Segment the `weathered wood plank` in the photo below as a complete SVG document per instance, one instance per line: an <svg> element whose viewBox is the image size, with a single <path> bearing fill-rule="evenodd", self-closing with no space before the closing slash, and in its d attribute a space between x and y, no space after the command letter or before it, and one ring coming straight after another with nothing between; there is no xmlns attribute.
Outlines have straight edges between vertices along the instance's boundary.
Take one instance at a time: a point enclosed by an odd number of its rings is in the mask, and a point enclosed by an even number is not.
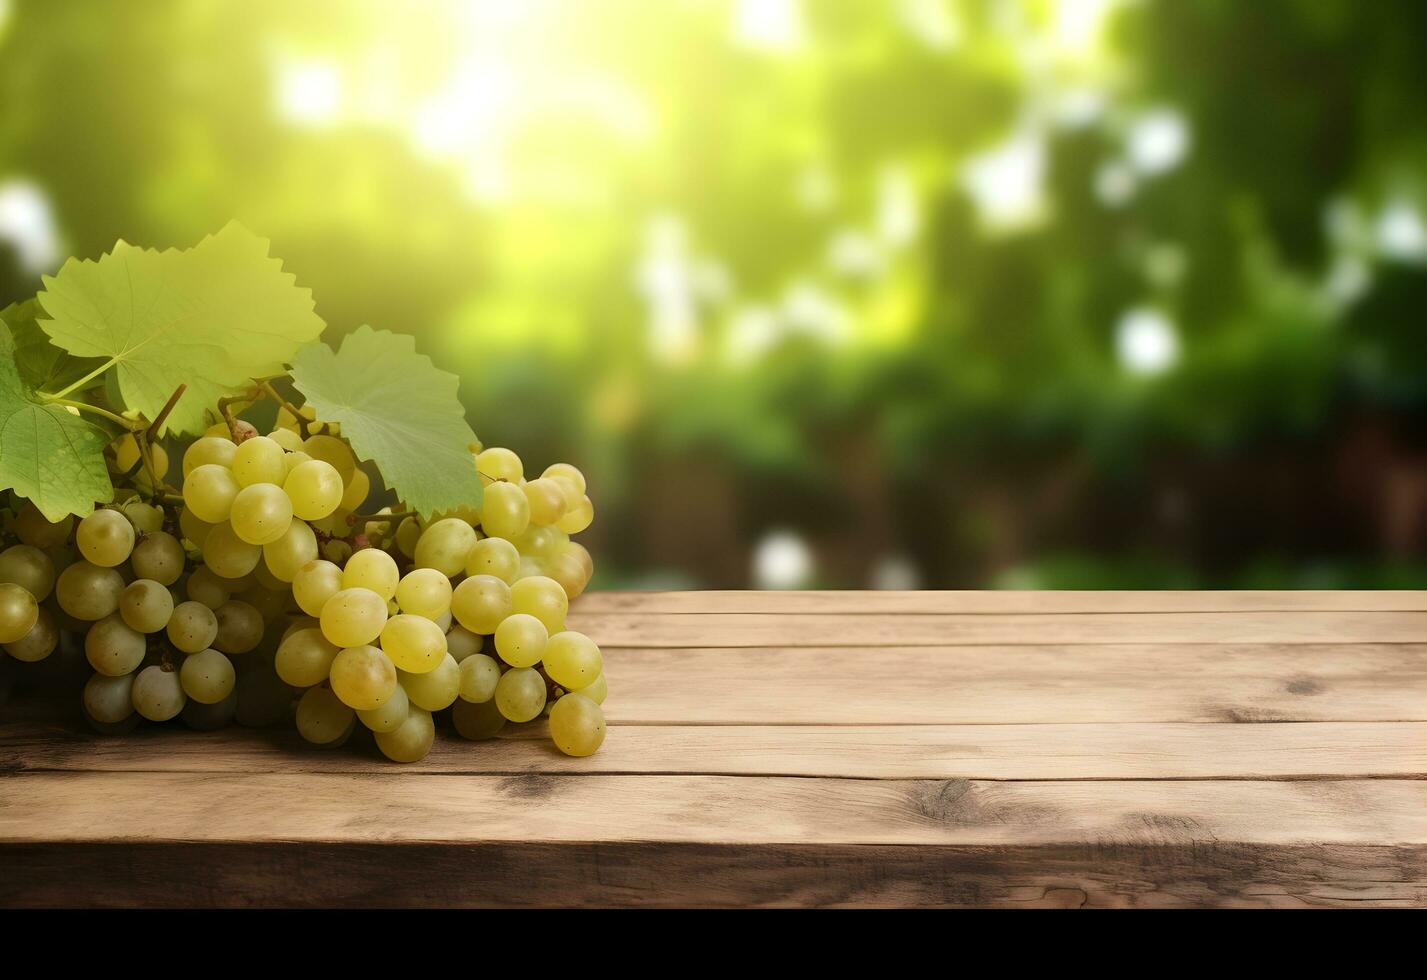
<svg viewBox="0 0 1427 980"><path fill-rule="evenodd" d="M794 613L775 615L752 613L603 613L573 608L569 623L604 645L647 648L724 647L1020 645L1052 644L1067 645L1128 643L1153 644L1230 643L1234 644L1419 643L1427 639L1427 611L1340 611L1100 613L1058 614L919 614L871 613L853 616Z"/></svg>
<svg viewBox="0 0 1427 980"><path fill-rule="evenodd" d="M1326 844L1252 846L1227 843L1161 844L1139 849L1097 844L983 848L934 845L716 845L649 842L352 845L274 842L257 843L0 845L0 906L327 907L454 906L462 907L915 906L956 907L1419 907L1427 904L1427 847Z"/></svg>
<svg viewBox="0 0 1427 980"><path fill-rule="evenodd" d="M1043 614L1258 611L1427 611L1427 590L1368 591L1225 591L1106 591L754 591L593 592L585 594L574 604L577 612L658 614L673 613L740 613L777 615L812 613L834 616L877 614Z"/></svg>
<svg viewBox="0 0 1427 980"><path fill-rule="evenodd" d="M425 760L402 768L401 773L488 774L520 773L817 776L892 779L1076 780L1081 779L1290 779L1358 777L1427 778L1427 722L1226 725L1206 724L878 726L617 726L599 753L588 759L567 758L551 746L544 722L513 729L500 739L478 744L443 737ZM74 724L0 723L0 772L25 773L48 771L239 773L390 773L391 765L371 751L325 752L307 747L294 732L240 730L203 734L157 727L120 740L95 736Z"/></svg>
<svg viewBox="0 0 1427 980"><path fill-rule="evenodd" d="M537 774L506 776L296 774L92 773L12 774L0 790L0 840L12 843L341 841L346 843L539 841L556 842L651 841L736 844L931 844L984 847L1067 844L1146 849L1162 845L1292 844L1427 845L1427 780L1194 781L1079 781L873 780L767 777Z"/></svg>
<svg viewBox="0 0 1427 980"><path fill-rule="evenodd" d="M1162 645L1086 646L1067 648L1048 646L896 648L604 650L611 694L604 707L614 723L801 724L987 724L1127 722L1427 721L1427 645Z"/></svg>

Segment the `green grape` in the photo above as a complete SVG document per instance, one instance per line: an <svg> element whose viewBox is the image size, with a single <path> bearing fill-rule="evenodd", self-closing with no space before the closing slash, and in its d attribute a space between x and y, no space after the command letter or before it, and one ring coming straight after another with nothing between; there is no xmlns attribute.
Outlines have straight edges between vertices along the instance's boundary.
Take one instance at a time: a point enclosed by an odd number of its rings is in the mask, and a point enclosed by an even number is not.
<svg viewBox="0 0 1427 980"><path fill-rule="evenodd" d="M509 584L514 582L520 563L520 555L516 546L506 539L497 537L488 537L477 541L468 554L465 569L467 576L489 575L493 576Z"/></svg>
<svg viewBox="0 0 1427 980"><path fill-rule="evenodd" d="M217 635L217 620L214 611L202 603L190 600L176 605L168 622L166 635L175 648L186 653L196 653L210 647Z"/></svg>
<svg viewBox="0 0 1427 980"><path fill-rule="evenodd" d="M507 722L493 699L482 702L472 702L458 699L452 706L451 720L458 733L465 739L477 741L493 738L503 730Z"/></svg>
<svg viewBox="0 0 1427 980"><path fill-rule="evenodd" d="M583 688L578 689L577 693L587 697L599 704L603 703L607 697L608 691L605 675L601 673L592 683Z"/></svg>
<svg viewBox="0 0 1427 980"><path fill-rule="evenodd" d="M342 573L342 585L344 589L365 588L378 594L384 600L389 600L395 595L400 578L396 562L386 552L373 548L365 548L352 554Z"/></svg>
<svg viewBox="0 0 1427 980"><path fill-rule="evenodd" d="M295 468L303 463L312 461L312 457L302 450L286 452L284 459L285 469L284 484L287 475L290 475Z"/></svg>
<svg viewBox="0 0 1427 980"><path fill-rule="evenodd" d="M503 620L512 613L511 587L500 579L489 575L477 575L464 579L453 591L451 612L461 625L475 633L492 634Z"/></svg>
<svg viewBox="0 0 1427 980"><path fill-rule="evenodd" d="M305 688L321 683L329 677L331 665L341 649L324 637L320 629L307 628L295 631L283 639L278 648L274 662L276 673L286 683L294 687Z"/></svg>
<svg viewBox="0 0 1427 980"><path fill-rule="evenodd" d="M62 610L74 618L89 621L99 620L115 612L118 607L119 598L125 586L124 578L117 570L94 565L82 560L74 563L61 572L57 580L55 594Z"/></svg>
<svg viewBox="0 0 1427 980"><path fill-rule="evenodd" d="M76 543L84 558L94 564L103 567L116 567L128 559L133 549L136 537L133 525L118 511L100 508L82 519L76 530Z"/></svg>
<svg viewBox="0 0 1427 980"><path fill-rule="evenodd" d="M141 670L134 680L131 693L133 705L136 711L145 718L152 721L166 721L178 715L187 699L180 682L178 672L168 665L152 665Z"/></svg>
<svg viewBox="0 0 1427 980"><path fill-rule="evenodd" d="M317 416L315 407L308 405L298 407L296 416L285 407L280 407L276 417L275 426L279 428L291 430L296 434L299 427L299 417L310 424L315 422Z"/></svg>
<svg viewBox="0 0 1427 980"><path fill-rule="evenodd" d="M332 691L341 701L357 711L371 711L377 709L389 699L397 685L397 671L390 658L382 650L370 645L345 648L337 654L330 667L329 680Z"/></svg>
<svg viewBox="0 0 1427 980"><path fill-rule="evenodd" d="M208 607L215 610L228 601L232 593L226 581L206 567L200 566L190 575L185 587L187 598L199 602Z"/></svg>
<svg viewBox="0 0 1427 980"><path fill-rule="evenodd" d="M265 628L287 615L292 608L290 589L285 585L279 590L273 590L263 587L249 590L243 594L242 599L245 604L252 606ZM215 641L215 648L223 649L217 645L219 641ZM246 651L225 651L223 652L246 652Z"/></svg>
<svg viewBox="0 0 1427 980"><path fill-rule="evenodd" d="M140 461L140 451L136 438L131 434L125 434L115 444L115 456L114 471L123 474L135 471ZM167 453L161 445L155 442L149 443L152 468L155 475L161 480L168 473L169 461Z"/></svg>
<svg viewBox="0 0 1427 980"><path fill-rule="evenodd" d="M257 607L247 601L231 600L214 610L218 630L211 646L216 650L228 654L241 654L255 649L263 638L265 627L264 616ZM284 599L279 594L277 602L282 603ZM247 596L253 596L254 592L248 592Z"/></svg>
<svg viewBox="0 0 1427 980"><path fill-rule="evenodd" d="M358 710L357 715L362 724L373 732L392 732L399 728L406 719L409 712L410 704L407 694L400 684L395 684L390 697L377 708L370 710Z"/></svg>
<svg viewBox="0 0 1427 980"><path fill-rule="evenodd" d="M137 632L146 634L158 632L167 626L175 607L174 599L167 587L157 581L140 578L129 584L120 595L119 614L126 625Z"/></svg>
<svg viewBox="0 0 1427 980"><path fill-rule="evenodd" d="M286 477L285 448L270 437L257 436L248 439L238 446L231 462L233 475L240 488L260 484L281 484Z"/></svg>
<svg viewBox="0 0 1427 980"><path fill-rule="evenodd" d="M437 569L419 567L400 579L395 591L395 597L400 608L403 612L435 620L449 613L452 599L452 588L449 578ZM348 572L352 569L349 563Z"/></svg>
<svg viewBox="0 0 1427 980"><path fill-rule="evenodd" d="M67 541L74 525L74 516L67 515L57 522L49 522L32 502L26 501L17 514L11 528L22 543L44 550L61 546Z"/></svg>
<svg viewBox="0 0 1427 980"><path fill-rule="evenodd" d="M432 620L444 634L449 632L454 621L449 609L436 618Z"/></svg>
<svg viewBox="0 0 1427 980"><path fill-rule="evenodd" d="M39 606L34 596L22 586L11 583L0 583L0 644L16 642L26 636L37 621L39 614Z"/></svg>
<svg viewBox="0 0 1427 980"><path fill-rule="evenodd" d="M293 430L279 427L274 429L268 434L268 438L279 445L283 450L289 452L301 450L303 443L301 436Z"/></svg>
<svg viewBox="0 0 1427 980"><path fill-rule="evenodd" d="M372 547L382 547L389 536L394 533L395 524L384 520L373 519L366 522L363 527L363 531ZM376 511L376 515L388 515L392 513L391 507L385 506Z"/></svg>
<svg viewBox="0 0 1427 980"><path fill-rule="evenodd" d="M578 757L588 757L599 749L605 738L605 723L602 709L596 702L578 693L564 695L552 708L549 717L549 726L552 739L560 750L567 755Z"/></svg>
<svg viewBox="0 0 1427 980"><path fill-rule="evenodd" d="M268 567L265 561L260 561L255 567L252 574L254 579L258 586L265 590L281 593L289 593L291 584L278 579Z"/></svg>
<svg viewBox="0 0 1427 980"><path fill-rule="evenodd" d="M474 529L464 521L456 518L447 518L435 522L426 528L416 545L414 559L417 567L436 569L448 577L458 575L465 567L468 554L479 538Z"/></svg>
<svg viewBox="0 0 1427 980"><path fill-rule="evenodd" d="M397 528L395 539L399 549L407 558L414 558L419 540L422 534L422 528L418 518L410 517L403 520Z"/></svg>
<svg viewBox="0 0 1427 980"><path fill-rule="evenodd" d="M467 701L480 702L490 700L493 696L502 671L496 660L484 654L476 653L459 662L459 696Z"/></svg>
<svg viewBox="0 0 1427 980"><path fill-rule="evenodd" d="M239 725L258 728L267 727L276 724L285 718L292 701L292 690L272 671L264 668L253 670L239 677L235 690L237 701L236 719Z"/></svg>
<svg viewBox="0 0 1427 980"><path fill-rule="evenodd" d="M352 548L346 540L335 539L324 542L321 547L321 554L327 559L339 564L343 564L352 553Z"/></svg>
<svg viewBox="0 0 1427 980"><path fill-rule="evenodd" d="M542 566L547 576L557 582L568 598L572 600L582 594L588 582L588 577L580 560L576 555L566 552L558 552L543 559Z"/></svg>
<svg viewBox="0 0 1427 980"><path fill-rule="evenodd" d="M331 435L319 434L310 437L303 443L303 450L314 459L326 462L337 471L344 486L353 479L356 468L356 461L351 451L341 439Z"/></svg>
<svg viewBox="0 0 1427 980"><path fill-rule="evenodd" d="M598 646L584 634L574 631L563 631L550 636L543 655L545 671L552 681L570 691L578 690L589 685L602 674L603 666L602 654Z"/></svg>
<svg viewBox="0 0 1427 980"><path fill-rule="evenodd" d="M196 517L210 524L221 524L229 519L233 503L240 489L230 470L224 466L209 463L196 467L185 479L183 494L185 505Z"/></svg>
<svg viewBox="0 0 1427 980"><path fill-rule="evenodd" d="M526 578L546 577L543 563L539 559L532 556L523 555L515 578L516 582Z"/></svg>
<svg viewBox="0 0 1427 980"><path fill-rule="evenodd" d="M243 540L229 523L214 525L204 544L202 554L204 564L216 574L227 579L237 579L249 575L263 555L262 547Z"/></svg>
<svg viewBox="0 0 1427 980"><path fill-rule="evenodd" d="M314 559L302 565L292 579L292 593L302 611L311 616L320 616L324 603L343 588L343 571L334 563L320 559Z"/></svg>
<svg viewBox="0 0 1427 980"><path fill-rule="evenodd" d="M459 663L482 650L484 643L484 637L457 624L446 633L447 650Z"/></svg>
<svg viewBox="0 0 1427 980"><path fill-rule="evenodd" d="M54 615L46 607L40 607L35 623L27 633L19 639L3 645L6 652L13 658L22 662L36 662L46 659L55 649L59 641L59 629Z"/></svg>
<svg viewBox="0 0 1427 980"><path fill-rule="evenodd" d="M344 491L344 482L338 471L328 462L317 458L294 466L284 481L283 488L291 500L294 515L306 521L320 520L334 513L340 504Z"/></svg>
<svg viewBox="0 0 1427 980"><path fill-rule="evenodd" d="M555 524L558 529L568 534L575 534L584 530L592 523L594 514L592 502L588 496L582 496L578 502Z"/></svg>
<svg viewBox="0 0 1427 980"><path fill-rule="evenodd" d="M315 617L305 615L298 617L293 617L291 622L286 625L286 627L281 635L280 640L284 640L295 632L302 629L315 629L320 631L320 621Z"/></svg>
<svg viewBox="0 0 1427 980"><path fill-rule="evenodd" d="M323 634L333 643L340 647L352 647L370 644L380 635L387 620L386 601L376 593L364 587L340 590L324 605L319 617Z"/></svg>
<svg viewBox="0 0 1427 980"><path fill-rule="evenodd" d="M253 545L265 545L275 542L285 534L293 518L291 500L280 486L270 483L255 483L241 489L233 501L230 519L232 529L241 540Z"/></svg>
<svg viewBox="0 0 1427 980"><path fill-rule="evenodd" d="M542 474L542 478L552 478L569 482L575 488L576 495L584 495L588 489L585 477L581 471L569 463L557 463L547 467Z"/></svg>
<svg viewBox="0 0 1427 980"><path fill-rule="evenodd" d="M293 520L282 537L276 541L263 546L262 552L269 570L280 581L291 582L298 569L308 562L318 558L318 544L314 531L302 520Z"/></svg>
<svg viewBox="0 0 1427 980"><path fill-rule="evenodd" d="M479 453L476 458L476 466L479 473L492 481L507 481L513 484L519 484L523 479L523 465L518 455L510 449L493 447Z"/></svg>
<svg viewBox="0 0 1427 980"><path fill-rule="evenodd" d="M586 581L594 574L594 564L589 552L585 547L577 542L568 540L556 550L556 555L569 555L576 558L584 569Z"/></svg>
<svg viewBox="0 0 1427 980"><path fill-rule="evenodd" d="M547 526L555 524L565 514L567 507L567 497L565 488L557 481L550 478L542 477L524 484L522 489L527 499L530 523L534 526Z"/></svg>
<svg viewBox="0 0 1427 980"><path fill-rule="evenodd" d="M523 555L542 559L552 554L561 542L562 532L550 527L542 527L532 523L520 536L513 541L519 552Z"/></svg>
<svg viewBox="0 0 1427 980"><path fill-rule="evenodd" d="M215 704L205 704L191 698L186 703L180 714L181 720L190 728L197 731L215 731L227 727L236 717L238 702L237 687L224 698Z"/></svg>
<svg viewBox="0 0 1427 980"><path fill-rule="evenodd" d="M414 674L427 672L437 667L447 654L446 637L432 620L409 614L399 614L386 620L380 631L382 648L392 660L398 669Z"/></svg>
<svg viewBox="0 0 1427 980"><path fill-rule="evenodd" d="M151 579L167 586L174 584L182 575L186 562L186 556L182 546L176 538L162 530L146 534L135 547L130 557L132 569L138 577Z"/></svg>
<svg viewBox="0 0 1427 980"><path fill-rule="evenodd" d="M349 512L357 510L366 500L370 492L370 479L364 470L357 468L346 485L340 505L341 510Z"/></svg>
<svg viewBox="0 0 1427 980"><path fill-rule="evenodd" d="M187 697L204 704L217 704L229 696L235 688L236 674L232 662L222 653L213 649L206 649L186 657L179 671L180 683Z"/></svg>
<svg viewBox="0 0 1427 980"><path fill-rule="evenodd" d="M299 700L296 713L296 723L299 733L306 740L317 745L326 745L335 743L349 732L355 721L355 715L352 709L341 702L332 691L324 687L311 687Z"/></svg>
<svg viewBox="0 0 1427 980"><path fill-rule="evenodd" d="M194 441L185 452L182 463L183 476L187 479L195 469L203 465L216 465L226 468L230 468L236 457L238 447L225 435L220 437L214 436L205 436Z"/></svg>
<svg viewBox="0 0 1427 980"><path fill-rule="evenodd" d="M527 529L530 519L529 504L521 487L513 483L493 483L485 489L482 507L482 526L488 535L510 539L514 539Z"/></svg>
<svg viewBox="0 0 1427 980"><path fill-rule="evenodd" d="M164 513L161 507L145 503L139 500L131 500L124 503L120 509L135 531L144 534L154 533L161 530L164 522Z"/></svg>
<svg viewBox="0 0 1427 980"><path fill-rule="evenodd" d="M53 591L57 575L53 561L44 551L29 545L17 544L0 552L0 584L7 583L17 585L32 595L37 602L43 602Z"/></svg>
<svg viewBox="0 0 1427 980"><path fill-rule="evenodd" d="M461 675L459 664L447 653L435 668L422 673L398 672L401 685L405 690L412 704L429 711L442 710L455 701L460 691Z"/></svg>
<svg viewBox="0 0 1427 980"><path fill-rule="evenodd" d="M201 520L186 507L179 511L179 527L182 537L196 547L201 548L213 526L212 524Z"/></svg>
<svg viewBox="0 0 1427 980"><path fill-rule="evenodd" d="M428 754L434 741L435 729L430 712L412 705L400 726L393 731L375 733L375 739L381 752L392 761L406 763L419 761Z"/></svg>
<svg viewBox="0 0 1427 980"><path fill-rule="evenodd" d="M529 668L540 662L548 639L548 630L540 620L530 614L513 614L501 622L494 635L496 649L502 660L514 667Z"/></svg>
<svg viewBox="0 0 1427 980"><path fill-rule="evenodd" d="M118 724L134 713L132 692L135 676L131 673L114 676L96 673L89 678L84 687L82 695L82 704L87 715L94 720L106 724Z"/></svg>
<svg viewBox="0 0 1427 980"><path fill-rule="evenodd" d="M518 580L511 588L512 612L530 614L540 620L551 634L563 630L568 609L568 598L558 582L546 576L533 576Z"/></svg>
<svg viewBox="0 0 1427 980"><path fill-rule="evenodd" d="M546 703L546 686L544 678L535 670L527 667L518 667L505 672L497 683L494 700L499 711L507 720L519 723L530 721L539 716Z"/></svg>

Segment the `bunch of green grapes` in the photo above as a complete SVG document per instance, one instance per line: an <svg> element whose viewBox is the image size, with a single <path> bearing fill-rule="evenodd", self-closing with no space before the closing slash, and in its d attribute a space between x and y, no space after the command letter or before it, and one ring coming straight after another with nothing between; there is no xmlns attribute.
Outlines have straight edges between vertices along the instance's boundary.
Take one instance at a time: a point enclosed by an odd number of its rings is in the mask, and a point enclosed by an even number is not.
<svg viewBox="0 0 1427 980"><path fill-rule="evenodd" d="M479 450L472 461L486 485L483 505L428 517L407 513L399 502L365 518L357 515L373 486L336 425L319 423L310 409L283 409L267 436L242 419L216 425L187 447L182 457L181 498L152 492L168 473L168 458L157 444L141 469L138 445L127 435L113 447L111 468L135 483L112 505L52 524L26 503L9 527L20 542L0 553L0 643L17 660L38 661L57 648L62 628L83 635L83 652L92 671L81 696L85 714L101 732L127 732L144 719L163 722L178 716L195 728L274 724L292 716L303 739L322 746L341 745L360 727L371 731L379 751L398 763L420 760L430 751L443 712L466 739L489 739L510 725L547 720L552 740L567 755L589 756L603 744L606 685L600 648L584 634L564 628L570 601L584 592L594 570L589 551L573 540L594 518L584 475L569 464L557 464L527 482L519 456L507 449Z"/></svg>
<svg viewBox="0 0 1427 980"><path fill-rule="evenodd" d="M354 552L342 562L317 557L299 568L291 583L295 600L309 620L295 625L278 648L274 666L284 683L305 690L296 710L299 732L310 741L327 745L345 740L358 724L371 730L381 751L396 762L423 759L435 738L435 715L449 709L455 730L471 740L494 737L510 722L525 723L547 716L552 737L561 751L578 756L593 754L605 738L602 704L607 692L601 652L587 636L564 628L570 598L583 592L594 569L587 551L568 537L588 527L592 513L583 476L574 467L559 464L528 484L521 478L519 458L506 449L481 451L475 462L488 481L483 507L426 519L387 513L367 522ZM489 636L496 656L484 652Z"/></svg>

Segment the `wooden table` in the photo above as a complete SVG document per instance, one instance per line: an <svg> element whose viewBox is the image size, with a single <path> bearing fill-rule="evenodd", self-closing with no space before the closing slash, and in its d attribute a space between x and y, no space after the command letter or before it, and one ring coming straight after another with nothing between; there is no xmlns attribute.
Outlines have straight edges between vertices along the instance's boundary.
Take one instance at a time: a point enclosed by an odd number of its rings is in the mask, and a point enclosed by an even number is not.
<svg viewBox="0 0 1427 980"><path fill-rule="evenodd" d="M603 644L610 684L608 741L594 759L565 759L532 729L479 745L444 734L424 763L394 766L358 749L306 750L291 732L153 730L112 740L11 708L0 731L0 904L333 905L969 905L974 906L1427 905L1427 593L869 593L603 593L582 598L571 620Z"/></svg>

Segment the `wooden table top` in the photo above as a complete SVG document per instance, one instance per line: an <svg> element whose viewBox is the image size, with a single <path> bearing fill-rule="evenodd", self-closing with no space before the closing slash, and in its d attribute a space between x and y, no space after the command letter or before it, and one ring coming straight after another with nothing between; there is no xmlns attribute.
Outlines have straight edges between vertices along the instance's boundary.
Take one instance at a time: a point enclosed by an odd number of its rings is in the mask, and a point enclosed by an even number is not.
<svg viewBox="0 0 1427 980"><path fill-rule="evenodd" d="M400 767L359 749L308 750L292 731L156 729L111 739L13 704L0 713L0 904L209 905L969 905L974 906L1427 905L1427 592L1032 593L600 593L581 598L570 618L605 648L610 730L602 752L586 760L558 755L536 724L489 743L466 743L447 731L424 762Z"/></svg>

